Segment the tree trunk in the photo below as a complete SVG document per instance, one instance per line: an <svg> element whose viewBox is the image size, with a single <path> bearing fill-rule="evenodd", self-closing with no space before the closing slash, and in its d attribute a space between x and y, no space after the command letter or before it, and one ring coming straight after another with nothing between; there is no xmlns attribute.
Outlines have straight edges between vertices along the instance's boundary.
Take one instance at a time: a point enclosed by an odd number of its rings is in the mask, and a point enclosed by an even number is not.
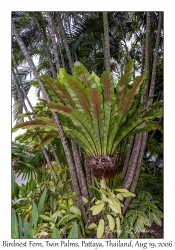
<svg viewBox="0 0 175 250"><path fill-rule="evenodd" d="M163 14L162 12L159 12L159 17L158 28L156 42L154 54L154 57L153 66L151 80L149 92L149 97L152 97L148 102L148 104L152 104L153 102L153 98L152 96L154 95L155 86L156 78L157 65L158 59L158 51L160 42L161 28L162 24Z"/></svg>
<svg viewBox="0 0 175 250"><path fill-rule="evenodd" d="M141 142L142 142L141 140L142 138L140 134L137 134L135 137L134 147L133 148L129 163L128 170L126 174L125 179L123 185L125 188L130 189L135 172L137 165L138 160L140 152Z"/></svg>
<svg viewBox="0 0 175 250"><path fill-rule="evenodd" d="M58 20L58 24L59 30L62 36L64 45L65 47L66 52L69 63L70 68L73 75L73 61L71 55L71 53L69 47L67 43L66 36L63 25L62 24L61 18L59 12L57 15Z"/></svg>
<svg viewBox="0 0 175 250"><path fill-rule="evenodd" d="M125 160L124 165L122 172L122 179L124 179L128 168L130 159L133 146L135 138L135 136L132 136L130 140L130 143L127 153Z"/></svg>
<svg viewBox="0 0 175 250"><path fill-rule="evenodd" d="M146 147L147 143L148 133L146 132L140 135L136 135L134 144L130 159L128 170L128 171L125 177L124 183L124 187L125 187L131 190L129 191L135 192L136 187L138 182L140 172L140 168L144 154ZM155 86L156 70L157 64L158 50L159 46L161 29L162 17L161 13L159 13L159 20L157 36L156 42L156 46L154 56L154 61L152 70L152 74L150 88L149 96L148 95L149 83L149 79L148 79L145 90L142 97L142 102L146 101L146 99L151 95L155 94L154 93ZM150 35L151 29L150 30L151 24L151 15L149 11L147 14L146 36L146 41L145 62L145 71L149 73L150 73L150 39L151 33ZM131 198L127 198L125 201L123 211L125 213L128 207L131 200ZM134 152L136 152L137 150L137 161L134 157ZM134 170L134 175L133 173ZM128 179L131 178L133 179Z"/></svg>
<svg viewBox="0 0 175 250"><path fill-rule="evenodd" d="M110 50L109 37L108 22L108 16L107 12L103 12L103 17L104 33L104 50L105 62L105 66L106 70L109 70L110 72Z"/></svg>
<svg viewBox="0 0 175 250"><path fill-rule="evenodd" d="M50 34L52 43L54 56L56 63L57 72L58 72L60 68L60 64L58 54L57 46L55 38L54 26L53 25L52 18L49 12L46 12L48 24L49 26Z"/></svg>
<svg viewBox="0 0 175 250"><path fill-rule="evenodd" d="M85 167L86 173L87 183L88 187L89 197L92 199L94 195L94 191L92 189L92 178L90 166L86 163L86 157L85 159Z"/></svg>
<svg viewBox="0 0 175 250"><path fill-rule="evenodd" d="M44 51L45 49L46 54L49 64L52 74L52 75L55 79L57 77L56 72L53 65L50 54L47 44L47 42L43 33L43 29L41 28L38 20L37 17L36 13L34 11L34 20L36 23L41 35L43 43Z"/></svg>
<svg viewBox="0 0 175 250"><path fill-rule="evenodd" d="M83 172L82 165L80 160L79 153L77 146L75 142L71 141L72 145L73 154L75 162L76 168L78 173L78 177L80 185L81 191L82 196L83 196L88 199L89 197L88 198L88 193L86 184L85 177Z"/></svg>
<svg viewBox="0 0 175 250"><path fill-rule="evenodd" d="M59 133L60 138L62 142L65 153L70 171L73 187L74 191L75 191L78 204L82 212L82 215L85 225L87 224L88 220L86 212L84 206L81 196L78 184L77 176L76 175L75 168L72 157L71 152L69 148L67 139L65 135L61 124L57 114L54 112L52 112L52 115L57 128ZM33 62L29 55L29 54L21 38L18 33L14 23L12 19L12 31L14 35L15 36L20 48L28 63L35 76L36 80L37 80L43 94L45 98L48 103L50 102L50 98L42 82L39 77L39 75Z"/></svg>
<svg viewBox="0 0 175 250"><path fill-rule="evenodd" d="M59 168L62 169L62 167L57 155L54 147L52 143L50 143L51 150L53 154Z"/></svg>
<svg viewBox="0 0 175 250"><path fill-rule="evenodd" d="M76 143L72 141L72 147L74 159L75 165L78 172L79 182L81 189L81 190L83 193L82 195L86 197L88 200L88 194L87 189L86 182L82 167L79 151L78 151ZM67 56L71 70L72 74L74 73L73 68L73 61L72 59L70 50L66 39L66 35L62 24L61 22L61 18L58 12L58 17L59 29L62 35L64 44L66 51Z"/></svg>

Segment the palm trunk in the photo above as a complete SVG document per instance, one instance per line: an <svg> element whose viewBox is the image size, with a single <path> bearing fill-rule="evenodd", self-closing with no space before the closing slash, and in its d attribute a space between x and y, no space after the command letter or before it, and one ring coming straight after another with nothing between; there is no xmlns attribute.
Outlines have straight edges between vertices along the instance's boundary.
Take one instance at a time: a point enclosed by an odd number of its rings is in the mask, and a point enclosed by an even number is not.
<svg viewBox="0 0 175 250"><path fill-rule="evenodd" d="M108 19L107 12L103 12L103 17L104 33L104 50L105 62L105 66L106 70L109 70L110 72L110 51L109 38L108 23Z"/></svg>
<svg viewBox="0 0 175 250"><path fill-rule="evenodd" d="M86 184L85 179L85 177L83 171L82 166L79 155L78 149L76 143L72 141L72 148L75 162L76 168L78 173L77 173L79 178L78 178L79 180L81 191L82 196L86 197L88 200L88 193Z"/></svg>
<svg viewBox="0 0 175 250"><path fill-rule="evenodd" d="M69 47L67 43L66 36L63 25L62 24L61 18L59 12L57 15L58 20L58 24L59 30L63 38L63 42L65 47L66 52L69 63L70 68L73 75L73 61L71 55L71 53Z"/></svg>
<svg viewBox="0 0 175 250"><path fill-rule="evenodd" d="M148 96L149 83L150 67L150 46L151 30L151 13L149 12L147 12L147 16L146 31L146 37L145 54L145 70L148 74L147 84L146 85L145 90L142 97L142 102L145 102Z"/></svg>
<svg viewBox="0 0 175 250"><path fill-rule="evenodd" d="M60 38L59 37L57 38L58 40L59 51L61 56L62 67L65 68L65 64L63 55L62 51Z"/></svg>
<svg viewBox="0 0 175 250"><path fill-rule="evenodd" d="M66 17L67 15L67 26L69 34L69 35L72 41L72 34L70 26L69 15L69 13L67 13ZM78 57L77 56L76 51L74 52L75 60L78 61Z"/></svg>
<svg viewBox="0 0 175 250"><path fill-rule="evenodd" d="M96 43L94 43L93 46L93 62L95 66L94 65L94 70L96 74L97 72L96 59ZM94 32L93 34L93 38L95 41Z"/></svg>
<svg viewBox="0 0 175 250"><path fill-rule="evenodd" d="M59 71L60 65L58 54L56 41L55 38L54 26L53 25L52 18L49 12L46 12L48 24L49 26L51 39L52 43L54 56L56 63L57 72Z"/></svg>
<svg viewBox="0 0 175 250"><path fill-rule="evenodd" d="M94 191L92 189L92 178L90 166L86 163L86 158L85 160L85 164L86 174L88 189L89 193L89 197L92 199L94 195Z"/></svg>
<svg viewBox="0 0 175 250"><path fill-rule="evenodd" d="M135 136L132 136L131 140L130 138L130 143L127 153L125 160L124 165L122 172L122 179L124 179L126 175L127 170L128 168L131 155L131 154L133 147Z"/></svg>
<svg viewBox="0 0 175 250"><path fill-rule="evenodd" d="M56 72L53 65L50 54L47 44L45 37L43 33L43 29L41 29L40 25L35 12L34 13L34 20L36 23L42 37L43 45L44 49L46 53L46 54L49 64L52 74L52 75L55 79L57 76L56 77ZM59 65L58 63L57 67Z"/></svg>
<svg viewBox="0 0 175 250"><path fill-rule="evenodd" d="M78 184L75 168L72 157L71 152L69 148L67 139L64 132L61 124L57 114L54 112L52 112L52 115L57 128L59 133L60 138L62 142L65 153L70 171L71 176L72 180L73 187L76 194L77 201L80 208L82 212L82 215L85 225L87 224L88 220L86 212L84 206L81 196ZM50 98L42 82L39 77L39 75L33 62L29 55L29 54L21 38L18 33L14 23L12 19L12 31L15 36L20 48L28 63L35 76L36 80L37 80L43 94L48 104L50 102Z"/></svg>
<svg viewBox="0 0 175 250"><path fill-rule="evenodd" d="M56 161L59 168L62 169L62 167L57 155L54 147L52 143L50 143L51 150Z"/></svg>
<svg viewBox="0 0 175 250"><path fill-rule="evenodd" d="M135 172L137 165L138 160L140 152L141 143L142 138L140 134L135 136L135 141L134 146L133 148L131 157L129 162L128 171L127 171L123 185L125 188L129 189L131 185Z"/></svg>
<svg viewBox="0 0 175 250"><path fill-rule="evenodd" d="M77 147L77 146L73 141L72 144L72 151L73 149L74 160L78 174L80 186L84 196L87 198L88 198L88 194L87 190L85 177L83 171L80 156ZM71 55L71 53L69 47L67 43L66 36L63 26L61 22L61 19L59 14L58 12L58 17L59 29L62 35L64 44L66 51L67 56L71 70L72 74L74 73L73 70L73 61Z"/></svg>
<svg viewBox="0 0 175 250"><path fill-rule="evenodd" d="M147 139L148 133L146 132L141 135L142 137L142 144L140 148L140 155L138 159L137 164L135 171L134 177L133 178L132 183L130 187L130 191L134 193L136 189L140 174L140 168L144 154L146 146ZM125 200L124 204L123 213L125 213L132 199L133 198L129 197Z"/></svg>
<svg viewBox="0 0 175 250"><path fill-rule="evenodd" d="M158 52L160 40L161 30L163 15L163 13L161 12L159 12L159 16L158 29L156 41L154 56L153 66L151 80L149 92L149 97L153 96L154 94L155 87L156 75L157 66L158 56ZM148 103L148 104L152 104L153 100L153 98L151 98Z"/></svg>
<svg viewBox="0 0 175 250"><path fill-rule="evenodd" d="M124 182L125 187L130 189L130 191L134 192L136 188L138 181L140 173L140 168L143 158L147 143L148 133L146 132L140 135L136 135L137 139L135 139L135 140L131 156L131 162L128 169L128 175L126 175ZM156 47L154 57L154 61L153 65L151 81L149 96L150 96L150 94L153 95L155 87L156 68L157 64L158 50L160 39L160 33L161 29L162 17L160 13L159 15L159 20L157 37L156 42ZM148 12L147 14L146 41L145 62L145 69L149 74L150 68L150 39L151 33L150 35L150 30L151 22L150 24L151 14ZM135 147L137 147L137 151L138 157L133 168L129 168L132 164L132 156L134 151L136 150ZM144 92L144 93L142 97L142 101L144 101L148 98L148 94L149 78ZM127 198L124 204L125 206L123 210L125 212L127 209L131 200L131 198ZM132 172L134 168L134 176ZM132 180L128 179L132 176ZM153 102L151 101L149 100L149 102Z"/></svg>
<svg viewBox="0 0 175 250"><path fill-rule="evenodd" d="M128 47L126 43L126 39L122 26L120 22L120 26L123 39L122 39L124 43L125 51L126 49L127 57L128 61L132 60L131 56L129 52Z"/></svg>

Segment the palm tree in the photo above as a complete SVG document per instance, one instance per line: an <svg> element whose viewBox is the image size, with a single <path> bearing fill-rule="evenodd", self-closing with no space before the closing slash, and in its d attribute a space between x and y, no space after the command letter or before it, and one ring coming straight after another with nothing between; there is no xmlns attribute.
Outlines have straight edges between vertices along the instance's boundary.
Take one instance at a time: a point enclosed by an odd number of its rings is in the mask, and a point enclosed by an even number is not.
<svg viewBox="0 0 175 250"><path fill-rule="evenodd" d="M146 132L141 135L136 135L134 139L134 143L132 142L125 161L125 165L123 174L124 180L124 184L123 182L124 187L130 189L130 191L135 192L136 187L139 179L141 163L143 158L147 143L148 133ZM154 55L154 59L153 68L151 69L150 51L152 52L151 48L150 47L153 42L154 41L150 42L151 40L151 31L153 34L153 30L151 30L151 17L152 13L148 12L147 14L146 33L145 65L145 69L151 77L151 80L148 78L142 98L142 102L149 98L148 103L150 105L152 104L153 100L153 96L155 88L156 72L158 55L158 51L160 40L161 30L162 18L162 14L160 11L159 15L158 30L156 39L156 43ZM125 206L123 212L125 212L131 200L131 198L127 198L125 202Z"/></svg>
<svg viewBox="0 0 175 250"><path fill-rule="evenodd" d="M110 54L108 48L108 59L112 59L110 65L111 69L116 71L118 79L127 61L132 58L135 60L135 64L134 69L132 60L127 66L121 80L116 84L112 79L111 73L106 72L99 78L93 71L91 75L85 67L77 62L73 67L73 61L78 59L86 65L89 70L96 69L96 73L100 75L104 69L104 56L103 43L102 39L105 35L103 27L103 12L69 13L69 23L66 22L65 13L58 13L50 14L51 20L49 27L44 14L40 13L36 13L37 21L32 12L20 15L26 17L24 24L20 26L20 22L16 21L17 26L21 29L20 34L24 43L23 45L16 33L13 43L15 56L19 61L24 57L19 50L21 50L27 59L38 83L51 110L59 113L59 117L55 112L52 113L55 124L54 136L60 137L63 143L64 148L74 184L73 186L78 198L81 195L86 196L81 192L84 186L80 181L85 179L80 171L84 170L82 165L82 161L76 157L75 141L86 153L86 179L88 187L92 186L90 167L95 176L99 176L110 177L115 172L116 158L114 155L116 148L126 137L140 131L144 132L157 127L161 129L159 125L150 119L161 116L159 112L161 104L159 103L154 104L150 111L146 109L144 115L148 115L145 120L149 122L146 125L142 116L148 95L145 95L144 103L142 105L139 99L143 90L142 86L142 82L145 76L138 78L135 79L135 74L144 70L144 50L142 50L143 39L143 30L145 30L145 13L108 12L108 25L105 26L105 31L109 28L108 34L110 39ZM139 174L140 163L143 157L145 147L142 147L143 134L134 136L132 145L126 157L124 174L125 182L131 189L137 182ZM50 63L56 62L55 54L58 53L52 45L51 33L58 45L62 64L66 66L66 70L75 76L71 76L62 69L57 80ZM32 63L30 58L27 54L28 51L31 57L34 53L39 55L40 64L37 70ZM64 131L67 137L72 138L72 146L74 157L72 157ZM128 99L129 103L128 110L124 113L123 107ZM129 51L126 43L133 40L131 49ZM137 126L129 132L128 124ZM81 117L80 121L84 121L86 128L77 119ZM47 74L39 77L41 70ZM39 118L36 117L34 121L39 123ZM132 79L133 74L133 85L128 82ZM130 123L131 119L135 119L134 124ZM83 203L79 200L80 207L83 207ZM84 222L88 219L84 213ZM63 126L64 130L63 132L60 122L60 120ZM95 165L100 166L97 171ZM134 89L137 85L138 79L138 88ZM52 75L53 79L47 76ZM124 130L120 131L123 125ZM143 153L139 156L139 151ZM107 165L112 167L107 169ZM128 98L130 93L131 100ZM136 165L130 166L135 162ZM92 193L88 190L91 197ZM51 48L48 54L48 48ZM100 168L102 173L100 176Z"/></svg>
<svg viewBox="0 0 175 250"><path fill-rule="evenodd" d="M74 164L70 150L68 146L67 138L66 137L60 121L57 114L54 112L52 112L53 119L55 123L59 133L63 146L67 160L70 170L73 186L75 193L76 193L77 201L82 212L82 216L85 224L87 224L88 219L87 216L82 199L81 200L81 195L79 187L75 169ZM39 77L39 75L35 66L31 58L30 57L28 52L22 40L19 35L14 23L12 19L12 29L14 36L15 36L18 43L22 52L31 68L37 80L43 94L45 98L48 103L50 102L50 98L48 93L45 88L42 82Z"/></svg>

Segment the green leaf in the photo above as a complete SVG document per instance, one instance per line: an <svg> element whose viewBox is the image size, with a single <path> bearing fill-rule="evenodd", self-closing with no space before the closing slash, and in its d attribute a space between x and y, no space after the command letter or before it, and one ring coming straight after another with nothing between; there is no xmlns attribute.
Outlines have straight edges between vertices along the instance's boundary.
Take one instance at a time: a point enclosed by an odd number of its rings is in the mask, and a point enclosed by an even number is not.
<svg viewBox="0 0 175 250"><path fill-rule="evenodd" d="M86 113L90 113L90 104L86 94L86 88L84 84L76 78L75 77L68 74L66 74L63 79L64 85L69 93L72 99L76 106L81 112Z"/></svg>
<svg viewBox="0 0 175 250"><path fill-rule="evenodd" d="M136 195L134 193L130 192L124 192L126 193L121 193L121 194L124 198L129 197L135 197Z"/></svg>
<svg viewBox="0 0 175 250"><path fill-rule="evenodd" d="M19 238L19 234L18 223L16 215L13 209L12 210L12 238Z"/></svg>
<svg viewBox="0 0 175 250"><path fill-rule="evenodd" d="M103 91L104 98L104 102L107 101L112 101L116 100L114 98L114 83L113 78L110 72L110 71L107 70L102 73L101 78L100 80Z"/></svg>
<svg viewBox="0 0 175 250"><path fill-rule="evenodd" d="M149 219L146 214L142 211L138 211L137 213L139 218L141 219L146 226L151 226Z"/></svg>
<svg viewBox="0 0 175 250"><path fill-rule="evenodd" d="M156 215L158 214L154 214L156 213L151 212L152 217L155 223L159 226L161 226L162 225L161 218Z"/></svg>
<svg viewBox="0 0 175 250"><path fill-rule="evenodd" d="M77 215L81 216L81 212L80 208L75 205L71 205L69 208L70 212Z"/></svg>
<svg viewBox="0 0 175 250"><path fill-rule="evenodd" d="M88 229L90 230L98 228L96 227L98 226L94 223L90 223L87 228Z"/></svg>
<svg viewBox="0 0 175 250"><path fill-rule="evenodd" d="M107 215L108 223L108 225L111 231L113 231L115 227L115 223L114 219L111 215Z"/></svg>
<svg viewBox="0 0 175 250"><path fill-rule="evenodd" d="M47 193L47 190L46 187L40 199L38 206L38 213L39 215L43 207L46 197Z"/></svg>
<svg viewBox="0 0 175 250"><path fill-rule="evenodd" d="M98 204L91 207L90 210L92 210L92 215L94 215L98 214L103 210L105 203L104 202L99 204Z"/></svg>
<svg viewBox="0 0 175 250"><path fill-rule="evenodd" d="M151 212L148 212L148 218L151 226L153 223L154 219Z"/></svg>
<svg viewBox="0 0 175 250"><path fill-rule="evenodd" d="M57 81L53 78L46 75L43 75L40 77L45 84L49 93L49 94L52 98L53 100L55 99L61 101L63 104L64 102L64 100L62 96L58 91L59 89L56 87L57 83L56 83Z"/></svg>
<svg viewBox="0 0 175 250"><path fill-rule="evenodd" d="M93 70L91 74L91 75L93 78L97 86L100 86L100 79Z"/></svg>
<svg viewBox="0 0 175 250"><path fill-rule="evenodd" d="M128 217L128 220L131 227L133 226L137 218L137 213L133 213L132 215Z"/></svg>
<svg viewBox="0 0 175 250"><path fill-rule="evenodd" d="M146 78L146 74L143 74L139 76L135 79L131 89L130 90L126 96L123 103L122 112L124 115L127 112L131 105L134 97L136 93L136 92L142 83L145 79Z"/></svg>
<svg viewBox="0 0 175 250"><path fill-rule="evenodd" d="M34 226L34 232L36 230L38 219L38 210L36 205L33 201L32 215L32 219Z"/></svg>
<svg viewBox="0 0 175 250"><path fill-rule="evenodd" d="M131 81L133 75L134 67L134 61L132 60L130 60L126 66L125 69L125 71L121 78L118 82L116 87L116 91L117 105L118 109L120 109L122 103L125 95L126 93L127 88L127 84Z"/></svg>
<svg viewBox="0 0 175 250"><path fill-rule="evenodd" d="M109 205L111 204L107 205L110 207L112 211L118 214L119 213L118 209L115 209L117 208L113 205Z"/></svg>
<svg viewBox="0 0 175 250"><path fill-rule="evenodd" d="M109 138L111 138L112 137L110 129L111 116L112 104L111 102L104 102L104 107L103 105L104 113L104 125L102 129L101 127L103 135L102 140L103 140L102 147L102 151L104 154L108 154L109 153L108 149L109 145L108 144Z"/></svg>
<svg viewBox="0 0 175 250"><path fill-rule="evenodd" d="M144 121L143 117L141 120L141 118L136 120L137 121L133 121L133 116L128 122L127 126L123 126L121 131L119 135L118 135L114 141L112 148L112 152L114 152L117 146L131 131ZM122 126L121 123L120 126Z"/></svg>
<svg viewBox="0 0 175 250"><path fill-rule="evenodd" d="M57 228L58 227L65 221L67 222L73 219L78 219L82 218L78 215L72 214L66 214L65 216L61 218L57 224Z"/></svg>
<svg viewBox="0 0 175 250"><path fill-rule="evenodd" d="M119 214L122 214L121 209L121 205L112 197L110 197L110 199L112 202L114 207L115 207Z"/></svg>
<svg viewBox="0 0 175 250"><path fill-rule="evenodd" d="M131 209L131 210L128 211L125 216L126 217L133 216L131 215L135 214L136 210Z"/></svg>
<svg viewBox="0 0 175 250"><path fill-rule="evenodd" d="M104 233L104 224L105 224L103 219L100 219L97 229L97 238L102 238L102 237Z"/></svg>
<svg viewBox="0 0 175 250"><path fill-rule="evenodd" d="M144 231L145 227L143 222L142 219L138 218L137 218L136 222L135 227L139 229L139 231Z"/></svg>
<svg viewBox="0 0 175 250"><path fill-rule="evenodd" d="M152 212L160 218L163 218L163 214L162 211L157 208L158 209L152 208Z"/></svg>
<svg viewBox="0 0 175 250"><path fill-rule="evenodd" d="M19 221L19 235L20 233L19 237L20 239L23 238L23 222L22 218L18 215Z"/></svg>
<svg viewBox="0 0 175 250"><path fill-rule="evenodd" d="M74 64L74 74L79 80L85 84L87 88L95 87L93 85L93 79L92 77L85 66L81 63L77 61Z"/></svg>
<svg viewBox="0 0 175 250"><path fill-rule="evenodd" d="M52 236L52 238L56 239L60 239L61 237L57 228L54 226Z"/></svg>
<svg viewBox="0 0 175 250"><path fill-rule="evenodd" d="M132 135L141 133L148 132L152 130L156 130L157 129L161 132L162 132L162 128L159 123L155 121L150 121L150 120L145 124L142 123L133 130L132 131L128 136L132 136Z"/></svg>
<svg viewBox="0 0 175 250"><path fill-rule="evenodd" d="M120 237L121 231L121 227L120 218L118 217L117 216L116 221L117 235L118 239Z"/></svg>
<svg viewBox="0 0 175 250"><path fill-rule="evenodd" d="M77 224L78 223L74 222L72 227L68 236L68 238L73 238L71 239L78 238L78 233Z"/></svg>
<svg viewBox="0 0 175 250"><path fill-rule="evenodd" d="M16 132L17 130L21 128L22 129L27 129L32 130L36 128L44 129L45 131L56 130L56 125L53 123L46 122L42 120L35 120L26 122L18 123L13 127L12 132Z"/></svg>
<svg viewBox="0 0 175 250"><path fill-rule="evenodd" d="M51 217L44 215L39 215L39 216L42 220L54 223L53 217L52 219Z"/></svg>
<svg viewBox="0 0 175 250"><path fill-rule="evenodd" d="M23 220L23 226L24 238L33 238L34 234L33 236L33 231L30 225L27 221Z"/></svg>
<svg viewBox="0 0 175 250"><path fill-rule="evenodd" d="M122 193L127 193L130 192L126 189L113 189L116 191Z"/></svg>

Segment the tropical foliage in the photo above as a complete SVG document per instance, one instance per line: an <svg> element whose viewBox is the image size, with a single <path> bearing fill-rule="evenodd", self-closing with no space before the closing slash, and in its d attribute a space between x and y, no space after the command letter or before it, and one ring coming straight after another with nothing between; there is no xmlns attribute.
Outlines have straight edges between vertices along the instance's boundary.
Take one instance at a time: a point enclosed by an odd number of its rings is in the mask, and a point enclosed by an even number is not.
<svg viewBox="0 0 175 250"><path fill-rule="evenodd" d="M75 195L72 191L71 181L66 174L69 173L65 170L60 172L57 182L54 182L51 175L42 173L42 178L38 179L31 177L25 185L23 183L20 187L15 181L15 175L12 171L13 176L12 183L12 237L15 238L59 238L64 237L73 238L77 238L84 234L84 228L81 216L81 212L79 208L75 205ZM78 222L78 225L75 223Z"/></svg>
<svg viewBox="0 0 175 250"><path fill-rule="evenodd" d="M131 203L129 207L129 209L124 218L124 222L122 226L122 229L121 238L139 238L141 233L145 234L149 234L150 233L149 229L153 223L158 224L156 225L161 226L162 224L163 213L162 212L158 207L156 204L160 202L158 201L153 199L151 194L149 192L141 191L137 194L137 198L134 198ZM129 228L129 230L126 229Z"/></svg>
<svg viewBox="0 0 175 250"><path fill-rule="evenodd" d="M154 224L161 225L162 214L158 208L162 208L163 199L162 192L163 172L156 169L159 162L163 162L162 144L163 112L163 31L162 24L163 12L12 12L12 82L13 118L16 123L13 129L14 132L21 128L27 130L22 134L18 135L12 145L12 167L16 174L12 170L12 214L13 226L12 231L13 237L61 238L74 237L122 238L129 237L153 237L142 232L148 230ZM31 86L36 89L37 104L33 107L28 95ZM28 183L20 185L14 182L15 175L25 177ZM128 224L131 234L126 234ZM155 156L156 162L151 161ZM141 211L144 203L145 210Z"/></svg>
<svg viewBox="0 0 175 250"><path fill-rule="evenodd" d="M64 69L60 69L57 79L52 78L46 75L42 75L41 78L52 99L50 103L47 105L50 110L59 112L65 133L70 138L79 144L86 153L88 157L92 157L101 156L108 157L112 156L118 145L126 136L141 133L155 129L161 130L160 124L152 119L162 117L161 107L163 102L157 102L150 106L139 102L141 94L144 88L142 86L146 76L145 74L138 76L132 83L131 80L133 75L134 65L133 61L130 61L125 68L125 71L118 83L115 84L109 71L104 71L100 79L93 71L91 75L84 66L77 61L74 65L74 76L69 75ZM32 121L18 124L14 127L14 131L19 128L34 128L39 127L51 132L42 141L49 140L55 136L54 130L56 130L55 124L46 117L40 117ZM97 178L103 176L109 179L114 173L109 173L105 167L100 175L95 168L96 162L92 165L93 173Z"/></svg>

